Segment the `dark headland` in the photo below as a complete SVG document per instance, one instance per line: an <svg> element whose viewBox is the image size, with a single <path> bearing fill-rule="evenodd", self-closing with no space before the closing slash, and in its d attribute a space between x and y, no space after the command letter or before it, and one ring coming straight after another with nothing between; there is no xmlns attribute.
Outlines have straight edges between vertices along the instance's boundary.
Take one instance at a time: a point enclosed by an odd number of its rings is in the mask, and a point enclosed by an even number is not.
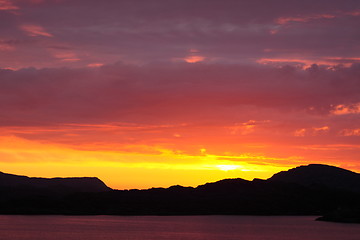
<svg viewBox="0 0 360 240"><path fill-rule="evenodd" d="M168 188L153 188L145 190L114 190L108 187L98 178L31 178L24 176L19 176L0 172L0 214L42 214L101 215L313 215L324 216L317 220L341 222L355 222L360 223L360 174L347 170L332 166L317 164L312 164L305 166L301 166L275 174L270 178L266 180L255 179L251 181L240 179L227 179L194 187L173 186Z"/></svg>

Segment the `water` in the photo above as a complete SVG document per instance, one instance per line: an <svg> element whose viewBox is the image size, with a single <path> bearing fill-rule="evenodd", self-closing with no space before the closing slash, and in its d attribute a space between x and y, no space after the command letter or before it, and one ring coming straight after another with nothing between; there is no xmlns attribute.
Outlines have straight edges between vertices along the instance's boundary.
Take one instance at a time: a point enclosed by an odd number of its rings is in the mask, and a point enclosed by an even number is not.
<svg viewBox="0 0 360 240"><path fill-rule="evenodd" d="M120 216L12 216L0 215L0 240L165 240L251 240L347 240L360 240L360 225L320 222L314 221L314 217L287 217L239 216Z"/></svg>

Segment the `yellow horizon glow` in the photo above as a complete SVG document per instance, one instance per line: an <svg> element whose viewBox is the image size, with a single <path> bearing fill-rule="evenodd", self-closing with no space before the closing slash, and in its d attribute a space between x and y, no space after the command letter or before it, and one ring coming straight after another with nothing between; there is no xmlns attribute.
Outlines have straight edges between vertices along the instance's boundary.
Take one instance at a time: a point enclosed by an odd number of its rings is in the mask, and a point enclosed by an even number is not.
<svg viewBox="0 0 360 240"><path fill-rule="evenodd" d="M97 177L104 181L107 185L115 189L126 189L137 188L141 189L155 187L168 187L174 185L195 186L227 178L241 178L249 180L255 178L268 178L273 174L287 168L279 166L261 165L251 163L251 159L263 159L267 157L246 154L240 155L219 155L207 154L207 149L198 149L201 154L193 155L175 152L158 147L152 152L148 151L141 153L99 150L95 151L79 149L73 149L65 145L38 142L13 136L2 136L0 140L1 147L0 152L0 170L12 174L24 175L32 177L80 177L84 176Z"/></svg>
<svg viewBox="0 0 360 240"><path fill-rule="evenodd" d="M223 171L227 171L234 170L239 168L239 166L235 165L217 165L218 168Z"/></svg>

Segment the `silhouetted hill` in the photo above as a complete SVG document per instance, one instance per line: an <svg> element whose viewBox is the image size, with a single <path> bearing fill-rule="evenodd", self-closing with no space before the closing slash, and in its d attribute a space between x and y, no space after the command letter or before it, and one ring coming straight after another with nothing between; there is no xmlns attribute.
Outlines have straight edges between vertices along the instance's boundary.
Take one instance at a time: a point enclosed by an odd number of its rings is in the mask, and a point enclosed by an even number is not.
<svg viewBox="0 0 360 240"><path fill-rule="evenodd" d="M335 189L352 191L356 192L360 192L360 174L351 171L336 167L327 165L317 164L312 164L305 166L301 166L285 171L280 172L273 175L268 181L272 181L294 183L304 186L311 186L315 187L317 186L330 188Z"/></svg>
<svg viewBox="0 0 360 240"><path fill-rule="evenodd" d="M95 178L44 179L40 178L32 178L0 173L0 213L5 214L102 214L125 215L205 215L209 214L238 215L328 215L322 220L333 219L341 219L341 214L336 213L336 209L358 209L360 204L359 179L359 174L339 168L325 165L312 164L307 166L302 166L282 172L276 174L268 180L255 179L251 181L240 179L227 179L194 187L173 186L168 188L153 188L145 190L112 190L99 180ZM358 214L354 213L351 219L356 219ZM349 215L347 210L346 221Z"/></svg>
<svg viewBox="0 0 360 240"><path fill-rule="evenodd" d="M360 223L360 205L355 205L357 206L350 206L340 207L337 209L328 213L323 216L316 219L316 220L321 221L339 222L346 223Z"/></svg>
<svg viewBox="0 0 360 240"><path fill-rule="evenodd" d="M11 189L14 191L17 189L23 189L27 188L29 189L46 190L59 193L63 192L67 193L76 192L95 192L108 191L112 188L107 187L101 180L95 177L83 177L61 178L33 178L29 177L10 174L0 172L0 189L5 189L3 188Z"/></svg>
<svg viewBox="0 0 360 240"><path fill-rule="evenodd" d="M300 184L288 179L274 180L275 177L270 180L265 180L255 179L251 181L238 178L236 179L226 179L219 181L202 185L195 188L191 187L173 186L169 188L154 188L146 190L117 190L104 193L94 194L79 194L71 198L72 206L77 206L72 209L85 213L91 212L95 214L148 215L196 215L200 214L275 215L321 215L332 211L340 206L350 206L358 203L360 199L360 194L337 186L333 187L329 184L325 187L319 184ZM309 168L312 173L316 172L318 177L322 176L327 166L318 168L313 170L314 165L301 167L306 169ZM301 179L304 172L289 170L286 174L290 176L296 176Z"/></svg>

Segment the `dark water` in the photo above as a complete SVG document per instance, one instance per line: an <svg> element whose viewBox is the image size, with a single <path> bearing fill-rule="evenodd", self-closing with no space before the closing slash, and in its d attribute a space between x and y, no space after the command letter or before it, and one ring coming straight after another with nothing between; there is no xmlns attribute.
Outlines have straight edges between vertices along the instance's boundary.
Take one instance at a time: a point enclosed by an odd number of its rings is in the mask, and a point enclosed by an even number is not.
<svg viewBox="0 0 360 240"><path fill-rule="evenodd" d="M165 239L178 240L276 240L360 240L360 225L354 224L348 224L330 223L313 221L314 217L269 217L247 216L138 216L134 217L114 216L0 216L0 240L7 240L127 240L161 240Z"/></svg>

